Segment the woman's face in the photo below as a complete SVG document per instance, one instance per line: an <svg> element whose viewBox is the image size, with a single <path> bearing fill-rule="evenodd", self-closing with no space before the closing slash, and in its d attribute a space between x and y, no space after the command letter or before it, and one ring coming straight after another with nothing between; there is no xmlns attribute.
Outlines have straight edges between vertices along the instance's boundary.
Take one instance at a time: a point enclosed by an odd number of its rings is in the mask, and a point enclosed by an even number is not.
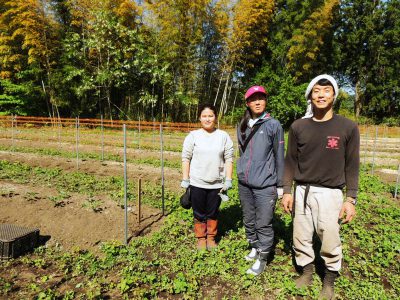
<svg viewBox="0 0 400 300"><path fill-rule="evenodd" d="M266 106L266 96L262 93L254 93L254 94L250 96L247 100L246 104L249 108L251 112L253 120L255 118L261 117L260 116L264 113Z"/></svg>
<svg viewBox="0 0 400 300"><path fill-rule="evenodd" d="M200 119L201 127L207 131L213 131L215 127L216 117L213 111L214 110L208 109L210 108L206 108L201 112Z"/></svg>

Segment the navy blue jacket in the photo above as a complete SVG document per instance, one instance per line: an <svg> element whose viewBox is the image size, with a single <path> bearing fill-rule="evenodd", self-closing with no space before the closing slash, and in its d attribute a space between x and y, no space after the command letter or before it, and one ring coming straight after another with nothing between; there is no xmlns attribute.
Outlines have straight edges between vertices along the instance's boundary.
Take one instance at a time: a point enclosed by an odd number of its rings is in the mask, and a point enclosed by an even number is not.
<svg viewBox="0 0 400 300"><path fill-rule="evenodd" d="M284 157L284 132L280 123L267 113L264 118L257 121L253 128L258 124L261 124L258 130L251 139L246 148L244 154L240 146L239 146L240 156L237 162L237 173L239 182L253 188L264 188L270 186L283 187ZM237 131L239 145L245 143L241 137L239 125ZM247 127L246 132L246 138L250 133L252 128Z"/></svg>

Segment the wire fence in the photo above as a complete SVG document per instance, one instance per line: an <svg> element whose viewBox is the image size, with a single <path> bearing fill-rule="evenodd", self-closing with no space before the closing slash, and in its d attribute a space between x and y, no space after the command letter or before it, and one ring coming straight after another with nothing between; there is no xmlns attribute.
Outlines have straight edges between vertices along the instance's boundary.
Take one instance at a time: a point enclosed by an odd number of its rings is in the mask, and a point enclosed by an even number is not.
<svg viewBox="0 0 400 300"><path fill-rule="evenodd" d="M112 128L121 129L125 123L127 129L146 130L158 130L159 126L162 125L164 131L172 131L187 132L199 128L199 123L160 122L155 120L151 121L146 121L140 120L136 121L118 120L112 120L104 119L103 119L102 115L100 119L84 118L79 118L80 127L93 128ZM61 118L39 117L22 116L12 115L10 116L0 116L0 122L3 127L21 126L28 127L40 127L44 126L63 127L68 127L75 126L77 118ZM223 126L220 128L231 128L231 126Z"/></svg>
<svg viewBox="0 0 400 300"><path fill-rule="evenodd" d="M187 132L200 128L200 123L182 123L147 121L140 120L134 121L115 120L79 118L53 118L18 116L12 115L10 116L0 116L0 140L6 149L7 143L13 152L17 147L43 148L71 152L76 152L76 168L79 169L79 164L85 154L97 152L101 161L119 156L122 161L122 149L126 143L128 158L132 158L133 150L138 150L146 155L160 161L160 167L164 168L164 152L175 153L176 159L176 165L180 163L179 154L182 148L182 144ZM380 172L384 171L397 176L395 194L397 195L400 167L400 127L395 127L368 125L359 125L361 141L360 158L362 165L370 167L371 174L376 174L378 166ZM221 126L220 128L229 132L236 145L236 130L231 126ZM124 124L126 129L126 135L122 136Z"/></svg>

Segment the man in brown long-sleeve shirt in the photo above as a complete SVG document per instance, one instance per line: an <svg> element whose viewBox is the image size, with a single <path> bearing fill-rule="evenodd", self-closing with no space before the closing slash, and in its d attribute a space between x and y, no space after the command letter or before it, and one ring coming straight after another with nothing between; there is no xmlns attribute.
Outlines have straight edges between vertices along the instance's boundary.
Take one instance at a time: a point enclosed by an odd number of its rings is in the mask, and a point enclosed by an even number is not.
<svg viewBox="0 0 400 300"><path fill-rule="evenodd" d="M334 295L334 282L341 267L342 255L342 249L339 231L341 223L346 223L351 221L355 215L355 209L358 186L359 162L359 133L357 125L353 122L333 113L333 105L338 94L338 87L334 78L326 74L318 76L311 81L305 93L309 106L305 117L296 121L292 124L289 132L288 147L285 159L283 208L287 213L291 212L293 216L293 247L297 264L303 271L301 276L296 280L297 287L303 287L311 284L314 267L313 235L315 231L321 240L321 256L325 264L325 274L320 299L332 299ZM342 188L346 188L346 199L343 203ZM294 180L294 194L292 197L292 184Z"/></svg>

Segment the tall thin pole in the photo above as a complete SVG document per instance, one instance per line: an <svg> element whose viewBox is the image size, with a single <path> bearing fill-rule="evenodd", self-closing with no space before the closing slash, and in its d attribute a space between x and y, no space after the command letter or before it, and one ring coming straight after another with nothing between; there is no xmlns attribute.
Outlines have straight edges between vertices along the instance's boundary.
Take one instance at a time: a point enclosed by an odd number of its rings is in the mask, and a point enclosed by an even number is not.
<svg viewBox="0 0 400 300"><path fill-rule="evenodd" d="M137 199L137 210L138 208L137 221L139 225L141 221L141 179L139 176L138 181L138 185L137 189L138 194Z"/></svg>
<svg viewBox="0 0 400 300"><path fill-rule="evenodd" d="M365 136L366 134L365 143L364 158L364 166L365 168L366 158L367 149L368 141L368 126L366 126L366 131Z"/></svg>
<svg viewBox="0 0 400 300"><path fill-rule="evenodd" d="M156 147L154 146L155 140L155 125L154 110L154 104L152 104L151 115L152 113L152 131L151 129L152 133L152 148Z"/></svg>
<svg viewBox="0 0 400 300"><path fill-rule="evenodd" d="M101 157L101 161L104 161L104 131L103 120L103 116L101 113L101 144L102 148Z"/></svg>
<svg viewBox="0 0 400 300"><path fill-rule="evenodd" d="M398 187L400 174L400 165L399 163L397 176L396 183L395 192L394 197L397 198Z"/></svg>
<svg viewBox="0 0 400 300"><path fill-rule="evenodd" d="M14 151L14 116L15 115L11 114L11 130L12 146L12 151Z"/></svg>
<svg viewBox="0 0 400 300"><path fill-rule="evenodd" d="M140 146L141 130L141 120L139 115L139 119L138 132L138 148L140 151Z"/></svg>
<svg viewBox="0 0 400 300"><path fill-rule="evenodd" d="M160 143L161 161L161 179L162 197L162 214L164 217L165 213L165 208L164 189L164 166L163 147L163 130L162 123L161 121L160 128Z"/></svg>
<svg viewBox="0 0 400 300"><path fill-rule="evenodd" d="M372 175L374 175L375 160L376 150L377 139L378 133L378 128L379 127L375 126L375 135L374 144L373 155L372 170Z"/></svg>
<svg viewBox="0 0 400 300"><path fill-rule="evenodd" d="M62 126L61 119L58 115L58 136L59 148L61 151L61 130Z"/></svg>
<svg viewBox="0 0 400 300"><path fill-rule="evenodd" d="M156 129L155 125L156 127L155 123L155 119L153 116L153 122L152 129L153 127L152 132L152 147L154 150L155 146L155 127Z"/></svg>
<svg viewBox="0 0 400 300"><path fill-rule="evenodd" d="M129 244L128 243L128 230L127 226L128 220L128 216L127 197L127 172L126 153L126 126L127 125L123 124L124 152L124 218L125 238L125 245Z"/></svg>
<svg viewBox="0 0 400 300"><path fill-rule="evenodd" d="M76 117L76 168L79 169L79 117Z"/></svg>

